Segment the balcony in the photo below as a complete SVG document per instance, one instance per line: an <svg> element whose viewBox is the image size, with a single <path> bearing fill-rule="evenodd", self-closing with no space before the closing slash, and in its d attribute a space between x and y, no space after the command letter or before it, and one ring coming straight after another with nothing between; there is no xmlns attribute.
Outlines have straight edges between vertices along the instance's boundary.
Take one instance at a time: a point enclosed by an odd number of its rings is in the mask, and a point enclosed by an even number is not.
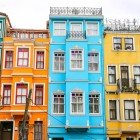
<svg viewBox="0 0 140 140"><path fill-rule="evenodd" d="M122 79L118 79L117 82L117 91L120 92L129 92L138 91L136 81L135 79L128 79L124 78Z"/></svg>
<svg viewBox="0 0 140 140"><path fill-rule="evenodd" d="M75 40L86 39L86 32L80 31L71 31L67 32L67 39L74 39Z"/></svg>
<svg viewBox="0 0 140 140"><path fill-rule="evenodd" d="M66 15L71 16L69 15L74 16L102 16L102 8L96 8L82 7L50 7L50 15L58 15L56 16L60 15L64 16L62 15Z"/></svg>

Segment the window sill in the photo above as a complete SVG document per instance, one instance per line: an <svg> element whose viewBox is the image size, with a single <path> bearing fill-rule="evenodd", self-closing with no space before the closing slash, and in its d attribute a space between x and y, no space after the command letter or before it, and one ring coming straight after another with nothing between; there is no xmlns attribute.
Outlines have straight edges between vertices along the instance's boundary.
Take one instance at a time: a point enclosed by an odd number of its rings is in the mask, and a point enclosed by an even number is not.
<svg viewBox="0 0 140 140"><path fill-rule="evenodd" d="M72 113L69 115L74 116L82 116L86 114L83 113L79 114L81 113L77 114L79 113Z"/></svg>
<svg viewBox="0 0 140 140"><path fill-rule="evenodd" d="M65 73L65 71L51 71L54 73Z"/></svg>
<svg viewBox="0 0 140 140"><path fill-rule="evenodd" d="M65 116L65 113L61 114L57 113L59 114L55 113L52 113L52 115L57 116Z"/></svg>
<svg viewBox="0 0 140 140"><path fill-rule="evenodd" d="M70 71L84 71L84 69L70 69Z"/></svg>
<svg viewBox="0 0 140 140"><path fill-rule="evenodd" d="M114 52L136 52L136 50L111 50Z"/></svg>
<svg viewBox="0 0 140 140"><path fill-rule="evenodd" d="M88 73L100 73L100 71L88 71Z"/></svg>
<svg viewBox="0 0 140 140"><path fill-rule="evenodd" d="M99 113L89 113L90 116L101 116L101 114Z"/></svg>

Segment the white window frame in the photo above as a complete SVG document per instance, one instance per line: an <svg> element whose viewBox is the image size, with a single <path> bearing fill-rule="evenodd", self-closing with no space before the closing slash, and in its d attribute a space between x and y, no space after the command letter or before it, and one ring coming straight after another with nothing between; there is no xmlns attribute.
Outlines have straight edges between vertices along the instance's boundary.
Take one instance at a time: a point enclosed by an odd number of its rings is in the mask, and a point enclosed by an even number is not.
<svg viewBox="0 0 140 140"><path fill-rule="evenodd" d="M97 22L86 22L86 36L98 36L99 34L99 23ZM94 30L90 28L88 28L88 24L97 24L97 34L95 34L95 30ZM88 34L88 30L93 30L93 34Z"/></svg>
<svg viewBox="0 0 140 140"><path fill-rule="evenodd" d="M71 25L74 24L81 24L81 32L83 32L83 22L73 21L71 23L70 21L70 31L72 31L72 26Z"/></svg>
<svg viewBox="0 0 140 140"><path fill-rule="evenodd" d="M133 65L133 79L135 79L134 67L139 67L140 69L140 65ZM140 84L140 83L135 82L137 83L135 84Z"/></svg>
<svg viewBox="0 0 140 140"><path fill-rule="evenodd" d="M65 52L61 51L63 52L55 51L53 54L53 72L65 72ZM64 56L64 63L63 61L64 65L64 70L60 70L60 62L59 63L59 70L55 70L55 53L59 53L64 54L63 58ZM59 61L60 61L60 57L59 56ZM61 57L62 57L62 56L61 55Z"/></svg>
<svg viewBox="0 0 140 140"><path fill-rule="evenodd" d="M54 21L53 24L53 35L56 36L66 36L66 21ZM65 28L63 29L60 30L63 30L64 30L64 34L61 35L60 33L59 35L55 33L55 27L54 27L56 23L64 23ZM59 30L61 29L56 29Z"/></svg>
<svg viewBox="0 0 140 140"><path fill-rule="evenodd" d="M0 38L4 37L3 36L3 34L2 23L4 22L0 22Z"/></svg>
<svg viewBox="0 0 140 140"><path fill-rule="evenodd" d="M71 50L70 48L70 70L84 70L84 49L78 48L80 49L76 49L72 48ZM82 59L82 67L80 68L73 68L72 65L72 51L82 51L82 56L81 61ZM75 60L76 62L76 59Z"/></svg>
<svg viewBox="0 0 140 140"><path fill-rule="evenodd" d="M83 96L85 96L83 91L81 90L73 90L72 92L71 90L70 97L70 114L73 115L84 115L85 113L85 97ZM79 112L72 112L72 96L73 92L75 95L76 93L80 94L78 93L82 94L83 100L82 105L83 103L83 112L77 113Z"/></svg>
<svg viewBox="0 0 140 140"><path fill-rule="evenodd" d="M88 95L98 95L99 97L98 96L99 101L98 105L99 109L99 112L97 113L93 113L95 112L91 113L89 112L90 115L99 115L101 111L101 103L100 94L98 93L92 93L92 92ZM93 102L92 104L94 109L94 107L95 103ZM96 98L96 97L92 97L94 101L94 98ZM90 106L90 101L89 104ZM90 97L89 96L89 98L90 98Z"/></svg>
<svg viewBox="0 0 140 140"><path fill-rule="evenodd" d="M120 110L121 112L120 107L120 100L114 99L109 99L108 102L108 120L111 121L116 121L120 120ZM110 117L110 108L109 104L110 106L109 101L116 101L116 119L115 120L111 120Z"/></svg>
<svg viewBox="0 0 140 140"><path fill-rule="evenodd" d="M36 49L35 52L35 58L34 69L41 70L47 69L46 68L46 58L45 60L46 56L46 50L44 49ZM44 67L45 68L41 69L36 68L36 62L37 56L37 52L39 52L40 51L44 52Z"/></svg>
<svg viewBox="0 0 140 140"><path fill-rule="evenodd" d="M115 65L108 65L107 68L107 74L108 84L111 85L116 85L117 84L117 66ZM116 76L115 79L116 77L116 82L114 83L109 83L109 67L115 67L116 72L115 76L116 75Z"/></svg>
<svg viewBox="0 0 140 140"><path fill-rule="evenodd" d="M98 54L98 70L97 71L89 70L89 61L90 63L89 59L89 55L88 58L88 69L89 73L99 73L100 71L100 53L98 52L94 52L90 51L91 52L87 52L89 53L87 54L92 53L96 54L94 53ZM92 62L92 64L95 64L95 62Z"/></svg>
<svg viewBox="0 0 140 140"><path fill-rule="evenodd" d="M113 36L112 39L112 45L113 43L112 47L113 51L120 51L121 49L121 52L123 48L122 47L122 42L123 38L119 36ZM114 39L117 38L121 39L121 43L114 43ZM118 46L118 50L115 46L115 44L121 45L120 46L119 48Z"/></svg>
<svg viewBox="0 0 140 140"><path fill-rule="evenodd" d="M134 45L134 38L132 37L124 37L124 50L127 51L134 51L135 50ZM132 45L132 49L126 49L126 44L125 39L132 39L132 44L129 45ZM127 44L129 44L128 42Z"/></svg>
<svg viewBox="0 0 140 140"><path fill-rule="evenodd" d="M62 92L55 92L53 93L52 102L52 114L57 115L64 115L65 113L65 94ZM54 95L63 95L64 97L63 96L64 103L63 104L64 108L64 112L62 113L59 112L57 113L54 112ZM60 104L61 103L57 104L60 105Z"/></svg>
<svg viewBox="0 0 140 140"><path fill-rule="evenodd" d="M124 107L124 119L125 121L136 121L137 120L136 102L135 99L125 99L125 100L123 100L124 106L123 107ZM125 118L125 110L128 110L128 109L125 108L125 101L133 101L134 104L134 109L133 109L134 110L134 119L130 119L130 118L128 119ZM131 110L129 109L129 110ZM130 117L130 116L129 117Z"/></svg>

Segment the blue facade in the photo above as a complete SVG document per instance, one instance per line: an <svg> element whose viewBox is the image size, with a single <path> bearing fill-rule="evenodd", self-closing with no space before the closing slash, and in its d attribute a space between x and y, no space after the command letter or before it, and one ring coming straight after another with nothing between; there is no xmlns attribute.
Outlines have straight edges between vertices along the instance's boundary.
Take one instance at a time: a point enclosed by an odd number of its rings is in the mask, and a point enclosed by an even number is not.
<svg viewBox="0 0 140 140"><path fill-rule="evenodd" d="M51 140L57 140L56 137L60 140L106 140L105 115L105 104L104 85L103 76L104 78L103 49L103 17L101 12L92 15L85 12L80 15L81 9L77 9L73 8L71 13L65 10L72 10L67 8L62 9L57 8L51 9L49 25L51 42L50 45L50 59L49 74L50 78L49 83L49 95L48 114L49 112L48 121L48 138ZM94 8L90 11L94 10L95 12L102 9L94 9ZM61 11L61 13L58 12Z"/></svg>

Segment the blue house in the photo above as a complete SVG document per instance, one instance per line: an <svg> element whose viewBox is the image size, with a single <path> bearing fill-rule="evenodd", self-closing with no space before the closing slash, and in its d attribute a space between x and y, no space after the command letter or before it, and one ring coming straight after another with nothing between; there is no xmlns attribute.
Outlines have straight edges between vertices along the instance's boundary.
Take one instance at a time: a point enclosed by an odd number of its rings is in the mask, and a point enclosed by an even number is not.
<svg viewBox="0 0 140 140"><path fill-rule="evenodd" d="M103 23L102 8L89 8L83 7L79 8L65 7L51 7L49 20L50 36L51 41L50 44L50 51L49 82L49 86L48 123L48 139L51 140L106 140L105 115L105 109L104 80L103 47L103 30L104 28Z"/></svg>
<svg viewBox="0 0 140 140"><path fill-rule="evenodd" d="M11 28L12 27L8 16L7 14L0 12L0 66L1 64L1 53L3 38L6 36L8 28Z"/></svg>

